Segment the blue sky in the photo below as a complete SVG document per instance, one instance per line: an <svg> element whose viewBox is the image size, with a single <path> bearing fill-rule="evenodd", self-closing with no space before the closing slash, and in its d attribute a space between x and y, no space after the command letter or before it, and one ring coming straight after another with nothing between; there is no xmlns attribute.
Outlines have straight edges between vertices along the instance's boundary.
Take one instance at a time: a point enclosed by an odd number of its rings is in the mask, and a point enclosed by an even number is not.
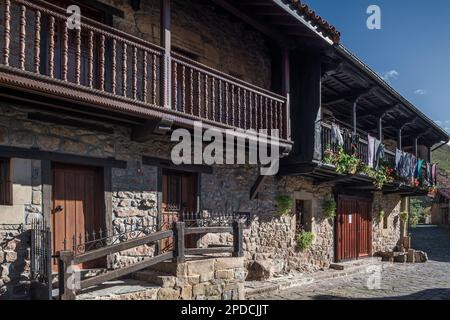
<svg viewBox="0 0 450 320"><path fill-rule="evenodd" d="M427 1L407 0L304 0L310 7L336 27L342 34L342 43L352 51L373 69L384 77L399 92L450 133L450 0L431 0ZM366 12L369 5L378 5L381 9L381 30L369 30L366 25L366 21L369 16Z"/></svg>

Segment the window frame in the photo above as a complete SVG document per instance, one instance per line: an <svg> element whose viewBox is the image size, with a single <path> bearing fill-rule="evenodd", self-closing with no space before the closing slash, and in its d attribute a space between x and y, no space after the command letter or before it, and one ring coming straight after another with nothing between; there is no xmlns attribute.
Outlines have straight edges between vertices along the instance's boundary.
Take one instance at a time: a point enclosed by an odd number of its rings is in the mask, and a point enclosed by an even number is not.
<svg viewBox="0 0 450 320"><path fill-rule="evenodd" d="M7 158L0 158L0 206L11 206L13 203L13 198L11 176L11 160Z"/></svg>

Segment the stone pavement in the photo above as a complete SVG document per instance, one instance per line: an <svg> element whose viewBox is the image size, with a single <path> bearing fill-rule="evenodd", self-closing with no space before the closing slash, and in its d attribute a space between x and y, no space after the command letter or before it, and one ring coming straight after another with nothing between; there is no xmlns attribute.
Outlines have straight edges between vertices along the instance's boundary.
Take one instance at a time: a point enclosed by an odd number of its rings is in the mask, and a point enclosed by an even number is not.
<svg viewBox="0 0 450 320"><path fill-rule="evenodd" d="M430 261L423 264L401 264L383 263L379 275L361 274L349 277L329 280L325 282L318 282L288 289L272 294L263 294L254 298L266 300L329 300L352 299L389 299L450 300L450 230L431 226L421 226L411 230L413 239L413 249L427 251Z"/></svg>

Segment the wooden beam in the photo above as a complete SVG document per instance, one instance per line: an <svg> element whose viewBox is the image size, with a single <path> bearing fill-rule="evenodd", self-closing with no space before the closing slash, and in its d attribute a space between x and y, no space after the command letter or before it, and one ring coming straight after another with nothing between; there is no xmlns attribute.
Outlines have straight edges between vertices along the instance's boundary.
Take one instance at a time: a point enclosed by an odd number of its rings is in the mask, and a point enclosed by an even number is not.
<svg viewBox="0 0 450 320"><path fill-rule="evenodd" d="M12 158L33 159L50 161L68 164L73 164L90 166L101 167L107 167L120 168L125 169L127 166L127 162L114 159L115 158L102 158L82 156L71 154L52 152L44 151L37 148L33 148L29 149L25 148L4 146L0 146L0 153L3 157Z"/></svg>
<svg viewBox="0 0 450 320"><path fill-rule="evenodd" d="M273 28L269 28L264 24L246 14L225 0L212 0L214 3L238 18L242 20L257 30L261 32L282 46L288 46L292 41L285 37L280 33L274 32ZM273 10L270 11L274 12Z"/></svg>
<svg viewBox="0 0 450 320"><path fill-rule="evenodd" d="M375 89L371 88L367 88L369 89L357 90L353 91L355 92L349 92L341 96L334 97L332 100L327 100L323 101L322 105L329 106L339 103L346 102L350 101L353 102L358 100L364 96L370 94Z"/></svg>
<svg viewBox="0 0 450 320"><path fill-rule="evenodd" d="M173 121L168 119L160 119L158 120L149 120L143 125L133 127L131 136L133 141L140 142L146 142L153 138L154 134L162 135L166 134L172 130Z"/></svg>
<svg viewBox="0 0 450 320"><path fill-rule="evenodd" d="M286 97L286 101L287 131L287 137L289 141L291 138L291 130L290 107L290 77L291 79L290 72L290 52L288 48L283 48L282 55L282 94ZM280 137L282 134L280 132Z"/></svg>
<svg viewBox="0 0 450 320"><path fill-rule="evenodd" d="M162 76L161 95L162 101L162 105L166 108L171 108L172 98L172 88L171 84L172 80L171 64L171 0L160 0L161 16L161 46L164 50L163 57L163 65L161 69Z"/></svg>

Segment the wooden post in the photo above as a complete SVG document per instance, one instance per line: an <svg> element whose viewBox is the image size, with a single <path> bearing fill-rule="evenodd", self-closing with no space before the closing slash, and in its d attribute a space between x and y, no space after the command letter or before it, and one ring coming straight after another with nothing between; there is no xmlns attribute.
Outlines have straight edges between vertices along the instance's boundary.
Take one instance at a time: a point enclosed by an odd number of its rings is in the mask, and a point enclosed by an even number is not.
<svg viewBox="0 0 450 320"><path fill-rule="evenodd" d="M282 57L282 93L286 98L286 126L287 134L286 136L289 141L291 138L291 129L290 106L290 53L288 48L283 48ZM281 131L280 133L280 137L284 137Z"/></svg>
<svg viewBox="0 0 450 320"><path fill-rule="evenodd" d="M415 138L414 139L414 154L417 159L418 153L418 137L417 137Z"/></svg>
<svg viewBox="0 0 450 320"><path fill-rule="evenodd" d="M384 114L380 116L378 120L378 129L379 139L382 143L383 141L383 122Z"/></svg>
<svg viewBox="0 0 450 320"><path fill-rule="evenodd" d="M233 242L234 248L233 257L242 257L244 256L243 249L243 223L239 221L234 221L233 224Z"/></svg>
<svg viewBox="0 0 450 320"><path fill-rule="evenodd" d="M162 81L161 92L162 106L167 108L171 108L172 97L172 89L171 54L171 15L170 0L161 0L161 45L164 49L163 61L163 65L161 69L162 75L161 77Z"/></svg>
<svg viewBox="0 0 450 320"><path fill-rule="evenodd" d="M175 258L177 263L184 263L185 261L185 223L183 222L176 222L175 225L174 236L175 254Z"/></svg>
<svg viewBox="0 0 450 320"><path fill-rule="evenodd" d="M356 136L357 132L357 105L358 99L356 99L353 104L352 113L352 118L353 132Z"/></svg>
<svg viewBox="0 0 450 320"><path fill-rule="evenodd" d="M76 291L75 285L76 285L72 268L73 266L74 252L70 251L61 251L59 254L59 264L58 268L59 278L59 282L60 293L59 293L61 300L76 300ZM63 283L60 283L62 279ZM61 293L61 289L63 290Z"/></svg>

